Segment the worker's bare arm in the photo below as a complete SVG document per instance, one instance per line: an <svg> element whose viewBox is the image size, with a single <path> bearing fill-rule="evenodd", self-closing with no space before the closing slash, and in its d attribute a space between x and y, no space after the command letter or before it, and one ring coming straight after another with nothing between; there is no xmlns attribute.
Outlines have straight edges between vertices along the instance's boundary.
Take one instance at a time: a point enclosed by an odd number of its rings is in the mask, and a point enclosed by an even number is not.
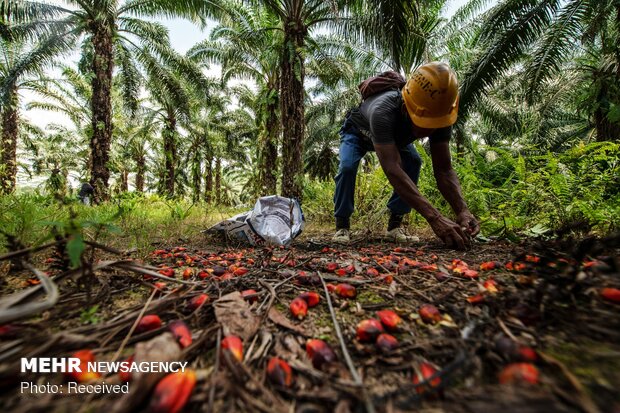
<svg viewBox="0 0 620 413"><path fill-rule="evenodd" d="M430 146L433 169L438 188L457 216L457 223L466 228L470 234L474 236L478 234L480 229L478 222L469 210L463 197L460 183L457 175L452 166L449 144L449 141L431 142Z"/></svg>
<svg viewBox="0 0 620 413"><path fill-rule="evenodd" d="M377 154L381 165L389 181L396 191L404 201L424 217L431 226L436 235L441 239L449 246L463 249L468 245L469 239L463 232L460 226L443 216L419 191L417 187L402 168L401 159L397 146L393 144L385 144L381 145L374 145Z"/></svg>

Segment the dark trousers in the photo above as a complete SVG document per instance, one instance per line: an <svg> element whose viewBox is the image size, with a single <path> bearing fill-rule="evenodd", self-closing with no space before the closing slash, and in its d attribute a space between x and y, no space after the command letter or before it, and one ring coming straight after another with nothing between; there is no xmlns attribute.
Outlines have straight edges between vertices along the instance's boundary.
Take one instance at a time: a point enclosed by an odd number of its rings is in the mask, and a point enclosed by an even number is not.
<svg viewBox="0 0 620 413"><path fill-rule="evenodd" d="M348 118L340 130L341 141L340 148L340 160L338 173L335 178L336 186L334 198L335 209L333 215L337 218L348 219L354 211L354 197L357 171L360 161L368 151L373 151L372 146L362 139L357 128ZM423 159L420 156L413 145L410 144L399 150L403 169L417 186ZM387 205L393 215L404 215L410 212L412 208L394 191Z"/></svg>

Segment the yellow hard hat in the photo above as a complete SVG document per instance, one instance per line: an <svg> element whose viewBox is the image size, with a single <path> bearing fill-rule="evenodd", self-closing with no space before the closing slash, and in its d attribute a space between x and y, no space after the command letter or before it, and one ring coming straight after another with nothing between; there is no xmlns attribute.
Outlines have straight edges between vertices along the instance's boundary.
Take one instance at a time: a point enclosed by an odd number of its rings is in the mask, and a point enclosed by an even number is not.
<svg viewBox="0 0 620 413"><path fill-rule="evenodd" d="M459 100L458 89L458 82L455 74L448 64L440 62L431 62L421 66L415 71L402 90L403 99L410 117L414 124L419 127L433 129L445 127L453 125L457 121Z"/></svg>

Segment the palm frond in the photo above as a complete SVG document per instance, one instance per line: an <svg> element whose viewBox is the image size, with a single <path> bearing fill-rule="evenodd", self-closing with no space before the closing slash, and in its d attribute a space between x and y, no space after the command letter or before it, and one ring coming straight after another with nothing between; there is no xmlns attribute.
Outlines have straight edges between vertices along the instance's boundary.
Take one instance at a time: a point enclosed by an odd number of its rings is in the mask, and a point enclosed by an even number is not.
<svg viewBox="0 0 620 413"><path fill-rule="evenodd" d="M585 13L587 0L572 0L564 7L558 17L545 31L544 35L533 53L532 59L525 68L526 78L530 80L527 95L529 101L531 102L537 89L540 87L541 83L560 70L562 63L568 60L574 54L575 48L575 42L582 31L582 25L581 21Z"/></svg>
<svg viewBox="0 0 620 413"><path fill-rule="evenodd" d="M459 117L460 122L464 121L468 112L476 101L500 75L504 74L511 66L522 58L526 49L538 38L545 28L549 25L558 6L558 0L506 0L490 12L489 22L482 27L482 32L486 34L490 30L496 30L492 38L487 34L485 49L469 68L465 74L461 85Z"/></svg>

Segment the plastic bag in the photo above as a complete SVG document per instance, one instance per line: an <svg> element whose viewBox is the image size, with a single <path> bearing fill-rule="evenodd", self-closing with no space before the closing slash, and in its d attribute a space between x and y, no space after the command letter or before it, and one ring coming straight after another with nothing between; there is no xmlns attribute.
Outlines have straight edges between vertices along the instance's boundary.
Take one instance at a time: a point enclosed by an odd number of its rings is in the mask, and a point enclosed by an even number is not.
<svg viewBox="0 0 620 413"><path fill-rule="evenodd" d="M211 230L225 232L228 236L253 245L283 245L288 246L298 236L302 233L305 221L301 207L296 200L275 195L260 198L256 203L253 210L234 216L215 225Z"/></svg>

